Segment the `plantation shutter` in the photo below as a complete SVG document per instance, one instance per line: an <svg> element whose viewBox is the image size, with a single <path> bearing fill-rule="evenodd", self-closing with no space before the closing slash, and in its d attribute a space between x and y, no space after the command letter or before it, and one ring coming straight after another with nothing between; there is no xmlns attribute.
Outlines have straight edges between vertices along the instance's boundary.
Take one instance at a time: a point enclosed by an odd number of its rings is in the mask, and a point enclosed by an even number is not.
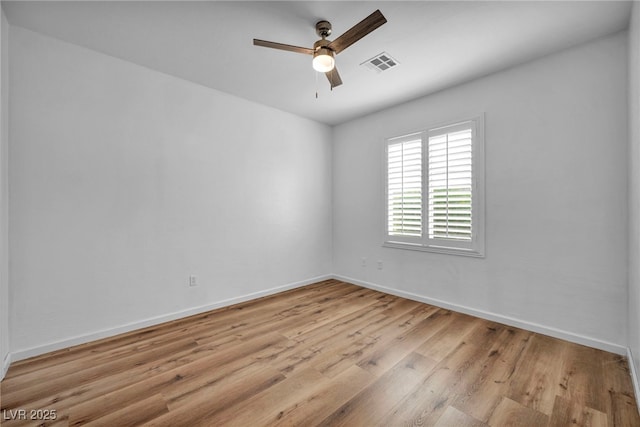
<svg viewBox="0 0 640 427"><path fill-rule="evenodd" d="M473 236L472 209L473 194L472 147L474 135L474 122L465 122L454 125L430 130L428 134L428 233L429 239L443 239L463 241L471 241Z"/></svg>
<svg viewBox="0 0 640 427"><path fill-rule="evenodd" d="M388 147L387 193L388 201L388 234L395 236L413 236L418 237L422 236L422 138L420 133L390 140Z"/></svg>

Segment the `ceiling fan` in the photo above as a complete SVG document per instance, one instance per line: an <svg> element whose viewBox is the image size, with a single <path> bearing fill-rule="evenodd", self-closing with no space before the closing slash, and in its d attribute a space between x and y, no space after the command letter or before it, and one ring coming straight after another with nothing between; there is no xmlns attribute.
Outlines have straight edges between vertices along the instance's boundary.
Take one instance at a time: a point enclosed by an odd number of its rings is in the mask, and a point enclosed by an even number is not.
<svg viewBox="0 0 640 427"><path fill-rule="evenodd" d="M256 39L252 40L254 45L311 55L313 56L312 64L315 71L324 72L328 79L332 89L342 84L340 76L335 66L335 55L339 53L382 25L388 22L379 9L376 11L348 30L333 41L327 40L332 31L331 23L325 20L318 21L315 26L316 32L321 39L315 42L312 48L308 48Z"/></svg>

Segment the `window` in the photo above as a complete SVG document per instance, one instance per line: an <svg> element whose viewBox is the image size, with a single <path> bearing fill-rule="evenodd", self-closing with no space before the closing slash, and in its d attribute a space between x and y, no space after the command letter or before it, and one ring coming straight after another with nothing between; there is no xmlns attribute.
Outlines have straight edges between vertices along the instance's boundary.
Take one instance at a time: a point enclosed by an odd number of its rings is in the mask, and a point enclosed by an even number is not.
<svg viewBox="0 0 640 427"><path fill-rule="evenodd" d="M386 143L386 231L385 246L483 257L484 251L484 193L483 117L476 118L431 128L425 131L388 139Z"/></svg>

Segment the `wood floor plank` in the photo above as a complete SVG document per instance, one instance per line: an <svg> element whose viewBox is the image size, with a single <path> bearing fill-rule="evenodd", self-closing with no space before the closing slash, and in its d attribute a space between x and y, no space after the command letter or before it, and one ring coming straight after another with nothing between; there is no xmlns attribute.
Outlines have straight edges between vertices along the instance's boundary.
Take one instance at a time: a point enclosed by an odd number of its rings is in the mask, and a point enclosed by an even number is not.
<svg viewBox="0 0 640 427"><path fill-rule="evenodd" d="M270 426L280 425L291 426L311 426L316 424L329 413L334 411L369 385L377 378L356 365L351 367L335 377L328 380L307 385L310 390L297 399L295 403L279 412L275 420L264 424Z"/></svg>
<svg viewBox="0 0 640 427"><path fill-rule="evenodd" d="M452 404L459 409L486 424L493 412L509 389L511 379L516 370L517 365L524 353L532 333L527 331L507 327L495 341L493 345L485 353L485 358L481 361L483 368L474 378Z"/></svg>
<svg viewBox="0 0 640 427"><path fill-rule="evenodd" d="M199 391L184 399L178 399L176 407L171 407L169 412L141 425L150 426L185 426L210 425L218 415L222 411L248 399L259 393L272 387L286 379L283 375L275 371L262 367L258 369L253 366L221 378L220 380L204 386Z"/></svg>
<svg viewBox="0 0 640 427"><path fill-rule="evenodd" d="M602 352L603 362L604 388L607 392L605 405L610 426L619 426L623 427L640 426L640 418L636 404L636 399L631 380L628 362L624 357L610 353Z"/></svg>
<svg viewBox="0 0 640 427"><path fill-rule="evenodd" d="M412 353L400 362L384 375L353 398L348 401L321 422L318 426L338 426L373 425L379 421L391 408L395 402L404 398L433 368L434 362L417 353Z"/></svg>
<svg viewBox="0 0 640 427"><path fill-rule="evenodd" d="M80 385L86 384L92 381L134 368L143 363L153 362L168 353L195 348L196 344L190 337L176 342L170 342L152 349L119 359L114 359L106 363L89 367L83 366L77 371L64 375L59 376L47 377L40 381L33 379L27 382L24 387L17 387L13 384L2 390L3 400L3 405L12 406L24 405L30 400L61 391L68 387L69 383ZM47 388L41 385L46 382Z"/></svg>
<svg viewBox="0 0 640 427"><path fill-rule="evenodd" d="M193 338L183 336L176 340L163 340L152 345L139 346L135 346L135 350L124 352L117 352L103 359L96 360L92 357L85 358L69 363L62 363L51 369L44 369L8 379L6 381L5 387L8 393L10 393L39 384L45 381L70 375L78 374L81 371L95 369L99 366L103 366L107 365L113 369L117 369L114 362L120 365L127 361L132 361L136 363L141 360L145 354L153 354L167 352L171 352L178 347L186 345L186 348L193 348L198 345ZM158 349L169 345L171 347L159 352Z"/></svg>
<svg viewBox="0 0 640 427"><path fill-rule="evenodd" d="M434 425L434 427L487 427L488 425L462 412L451 406L449 406L438 420Z"/></svg>
<svg viewBox="0 0 640 427"><path fill-rule="evenodd" d="M354 364L360 364L364 359L369 357L374 352L383 348L388 348L392 341L402 340L412 331L417 327L421 325L421 322L432 314L435 310L431 307L419 306L414 309L387 323L382 327L363 334L361 338L353 342L349 345L341 348L336 352L329 352L325 353L324 357L317 360L316 364L319 371L327 376L332 377ZM392 367L395 363L388 366Z"/></svg>
<svg viewBox="0 0 640 427"><path fill-rule="evenodd" d="M416 310L416 304L399 301L394 306L394 317L386 316L381 314L367 321L361 320L344 329L338 334L328 332L300 341L300 345L293 347L288 351L282 353L278 359L272 361L272 365L287 375L311 363L321 372L328 373L331 369L334 374L340 372L337 365L343 359L360 357L362 351L373 344L375 340L375 334L387 327L394 328L398 317L406 315L411 316L411 312Z"/></svg>
<svg viewBox="0 0 640 427"><path fill-rule="evenodd" d="M436 333L422 344L416 351L421 354L429 358L440 361L447 357L450 352L458 347L460 343L469 333L475 327L477 327L477 320L467 315L451 312L451 319L447 326Z"/></svg>
<svg viewBox="0 0 640 427"><path fill-rule="evenodd" d="M557 395L549 424L551 426L563 426L586 427L608 427L609 425L607 414L588 407L586 407Z"/></svg>
<svg viewBox="0 0 640 427"><path fill-rule="evenodd" d="M326 281L55 352L14 363L0 385L1 426L160 426L185 427L218 425L259 426L475 426L640 426L640 422L627 361L624 357L331 279ZM56 420L23 419L19 411L56 410Z"/></svg>
<svg viewBox="0 0 640 427"><path fill-rule="evenodd" d="M116 390L127 389L127 386L146 385L145 381L171 370L196 363L196 367L199 360L210 357L207 367L219 366L244 355L254 354L260 354L261 349L270 348L279 342L285 341L285 338L276 333L271 333L247 342L235 340L229 343L225 340L226 346L219 346L213 345L168 355L162 360L140 365L127 371L101 378L92 382L80 385L69 382L67 390L28 403L25 408L32 409L56 407L63 416L70 407L107 394ZM175 375L185 375L179 370ZM5 403L3 399L2 404L4 409ZM175 376L171 373L169 378Z"/></svg>
<svg viewBox="0 0 640 427"><path fill-rule="evenodd" d="M370 290L362 290L351 298L333 302L332 304L325 307L313 307L313 312L307 312L301 321L302 316L298 316L298 322L290 327L280 329L280 333L288 338L292 338L322 327L337 318L345 316L367 306L373 305L376 301L366 297L375 295L375 292ZM297 311L296 315L301 314Z"/></svg>
<svg viewBox="0 0 640 427"><path fill-rule="evenodd" d="M492 415L488 424L493 427L502 427L506 426L513 427L522 427L543 426L548 425L549 417L545 414L525 406L506 397L503 397L500 403Z"/></svg>
<svg viewBox="0 0 640 427"><path fill-rule="evenodd" d="M477 357L478 348L472 344L462 341L454 349L449 351L447 356L438 362L433 359L434 367L405 397L396 401L394 405L380 420L376 425L385 426L396 424L413 425L434 425L448 407L452 404L463 390L461 383L467 366Z"/></svg>
<svg viewBox="0 0 640 427"><path fill-rule="evenodd" d="M84 426L93 427L110 427L114 426L123 427L132 427L162 415L168 412L167 403L161 394L156 394L144 399L111 412L104 416L90 422L83 423Z"/></svg>
<svg viewBox="0 0 640 427"><path fill-rule="evenodd" d="M458 337L458 347L450 349L451 338L436 334L418 349L437 357L447 354L435 367L433 371L407 398L402 401L388 414L380 425L385 425L399 418L409 425L433 425L439 418L448 406L458 400L461 395L470 393L478 382L477 378L487 374L487 369L496 360L495 353L489 351L498 331L505 328L495 328L491 322L479 321L469 324L469 316L455 316L456 321L453 335ZM442 349L431 351L433 345L437 346L442 342Z"/></svg>
<svg viewBox="0 0 640 427"><path fill-rule="evenodd" d="M416 321L416 324L412 325L410 321L401 324L402 332L396 333L384 340L380 340L372 351L360 358L357 365L378 376L380 376L417 348L427 339L438 331L440 327L444 327L442 320L448 316L434 306L434 310L426 311L424 319Z"/></svg>
<svg viewBox="0 0 640 427"><path fill-rule="evenodd" d="M525 406L548 415L551 415L562 374L562 367L561 362L565 354L565 350L569 347L566 342L545 336L536 334L531 338L523 356L516 367L516 371L512 377L507 397Z"/></svg>
<svg viewBox="0 0 640 427"><path fill-rule="evenodd" d="M222 384L231 377L240 377L244 378L253 375L261 375L266 372L273 376L277 373L284 378L286 378L276 370L267 362L261 361L261 356L266 355L273 352L277 352L286 347L289 341L285 339L283 341L275 342L268 347L259 350L251 354L243 355L236 353L234 358L227 358L218 362L209 363L208 368L204 365L199 369L205 369L205 372L195 372L188 377L171 387L168 387L163 390L163 394L168 400L170 409L179 406L190 399L195 395L200 394L204 388L214 385ZM217 369L211 369L214 365ZM191 364L187 367L191 368Z"/></svg>
<svg viewBox="0 0 640 427"><path fill-rule="evenodd" d="M604 390L604 376L602 371L603 367L602 361L598 354L599 350L590 348L583 346L575 345L567 348L562 359L561 370L561 381L558 385L556 394L566 398L570 401L583 406L592 408L602 412L606 412L606 401L600 400L600 390Z"/></svg>
<svg viewBox="0 0 640 427"><path fill-rule="evenodd" d="M299 399L304 399L308 388L308 384L323 382L324 377L313 368L308 368L299 371L294 375L284 379L263 392L256 394L252 397L239 401L234 405L227 405L224 409L205 419L192 420L191 426L208 426L212 425L229 426L241 426L264 425L272 423L282 417L286 410L295 405ZM190 401L186 407L191 407Z"/></svg>
<svg viewBox="0 0 640 427"><path fill-rule="evenodd" d="M256 356L268 353L279 344L285 342L285 338L273 333L264 337L261 341L237 347L226 351L214 352L205 357L199 358L170 370L150 377L127 386L82 402L73 404L70 409L70 425L81 425L114 410L135 402L144 396L153 393L160 393L167 398L170 405L175 400L193 393L205 386L248 366L256 364ZM213 365L218 369L211 369Z"/></svg>

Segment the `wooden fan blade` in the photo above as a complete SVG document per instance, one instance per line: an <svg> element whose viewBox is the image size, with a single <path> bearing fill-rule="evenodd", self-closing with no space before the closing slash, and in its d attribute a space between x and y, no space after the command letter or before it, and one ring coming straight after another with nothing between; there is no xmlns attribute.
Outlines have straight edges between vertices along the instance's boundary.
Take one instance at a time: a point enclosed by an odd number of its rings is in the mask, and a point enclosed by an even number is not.
<svg viewBox="0 0 640 427"><path fill-rule="evenodd" d="M255 46L259 46L271 48L288 51L305 54L313 55L314 51L313 49L279 43L257 39L253 39L253 43Z"/></svg>
<svg viewBox="0 0 640 427"><path fill-rule="evenodd" d="M368 34L387 22L386 18L383 15L379 10L376 11L348 30L336 39L329 43L328 47L333 50L336 54L347 48Z"/></svg>
<svg viewBox="0 0 640 427"><path fill-rule="evenodd" d="M340 76L336 67L335 67L330 71L325 73L326 76L330 83L331 87L331 89L342 84L342 81Z"/></svg>

